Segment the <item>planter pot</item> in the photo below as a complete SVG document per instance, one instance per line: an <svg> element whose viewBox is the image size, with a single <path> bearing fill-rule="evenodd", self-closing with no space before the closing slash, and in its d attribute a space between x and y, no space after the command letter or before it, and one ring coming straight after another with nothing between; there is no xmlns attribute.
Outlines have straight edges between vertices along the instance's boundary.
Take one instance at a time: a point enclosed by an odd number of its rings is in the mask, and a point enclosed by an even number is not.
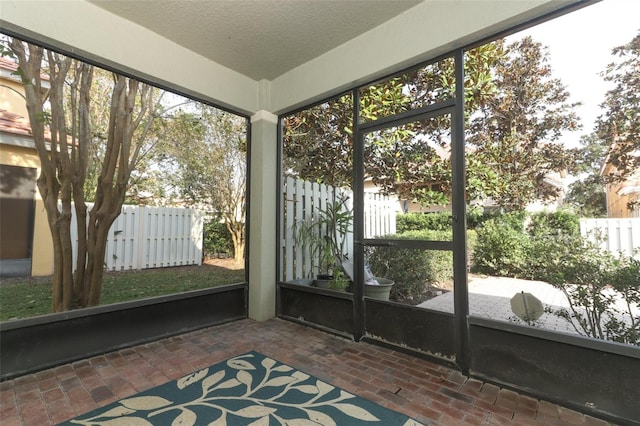
<svg viewBox="0 0 640 426"><path fill-rule="evenodd" d="M287 281L287 283L300 285L305 286L310 286L313 284L313 280L309 279L295 279L293 280Z"/></svg>
<svg viewBox="0 0 640 426"><path fill-rule="evenodd" d="M313 281L313 285L319 288L329 288L329 284L333 279L333 275L329 274L318 274L317 279Z"/></svg>
<svg viewBox="0 0 640 426"><path fill-rule="evenodd" d="M371 298L379 300L388 301L390 293L391 288L395 283L391 280L383 278L376 278L379 284L378 285L370 284L365 283L365 289L364 287L365 296Z"/></svg>

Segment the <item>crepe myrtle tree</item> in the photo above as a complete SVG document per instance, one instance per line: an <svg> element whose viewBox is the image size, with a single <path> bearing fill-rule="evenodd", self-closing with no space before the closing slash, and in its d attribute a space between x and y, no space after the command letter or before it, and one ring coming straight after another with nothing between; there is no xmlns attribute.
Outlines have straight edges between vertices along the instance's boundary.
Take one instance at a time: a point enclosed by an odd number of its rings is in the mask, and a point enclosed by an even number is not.
<svg viewBox="0 0 640 426"><path fill-rule="evenodd" d="M112 85L109 91L110 102L102 155L93 198L94 205L87 216L85 188L90 162L91 147L95 140L90 115L93 102L92 95L94 67L83 62L11 37L2 53L16 58L19 66L18 71L24 85L26 104L34 141L41 164L41 172L36 183L43 200L53 241L54 267L52 290L52 311L57 312L99 304L104 268L104 261L108 231L121 210L130 177L140 155L140 150L151 128L154 114L153 87L112 72ZM76 212L78 241L74 260L71 240L72 208ZM45 90L45 79L49 84L49 89Z"/></svg>

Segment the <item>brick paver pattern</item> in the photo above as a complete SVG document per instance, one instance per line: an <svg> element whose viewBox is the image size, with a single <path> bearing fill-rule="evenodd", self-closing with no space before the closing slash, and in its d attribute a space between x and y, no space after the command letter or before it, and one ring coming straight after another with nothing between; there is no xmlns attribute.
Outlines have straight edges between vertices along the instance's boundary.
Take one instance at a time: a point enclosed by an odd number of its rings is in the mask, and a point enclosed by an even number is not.
<svg viewBox="0 0 640 426"><path fill-rule="evenodd" d="M427 425L491 424L496 425L605 425L609 423L581 413L467 377L455 370L410 355L367 343L353 341L288 321L275 319L261 323L250 320L241 320L90 358L3 382L0 386L0 425L5 426L39 426L55 424L224 360L251 350L255 350L374 402L410 416Z"/></svg>

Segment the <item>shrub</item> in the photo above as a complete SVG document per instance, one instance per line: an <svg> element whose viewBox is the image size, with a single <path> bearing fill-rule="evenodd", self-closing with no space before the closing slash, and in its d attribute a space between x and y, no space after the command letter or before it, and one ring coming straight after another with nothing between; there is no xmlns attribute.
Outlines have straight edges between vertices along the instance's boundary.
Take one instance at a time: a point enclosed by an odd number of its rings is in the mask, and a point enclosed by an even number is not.
<svg viewBox="0 0 640 426"><path fill-rule="evenodd" d="M477 230L477 241L474 248L472 271L490 275L520 277L526 274L528 260L527 256L530 245L530 238L522 232L522 227L518 230L521 219L515 215L510 215L506 221L501 219L493 219L486 222L482 227Z"/></svg>
<svg viewBox="0 0 640 426"><path fill-rule="evenodd" d="M544 212L534 213L531 217L527 230L530 235L537 236L549 236L562 234L571 235L579 235L580 229L580 220L578 216L570 211L563 210L559 210L554 212Z"/></svg>
<svg viewBox="0 0 640 426"><path fill-rule="evenodd" d="M426 230L439 231L451 231L452 227L452 217L450 212L440 212L436 213L414 213L400 214L396 216L396 231L399 235L409 231L422 231Z"/></svg>
<svg viewBox="0 0 640 426"><path fill-rule="evenodd" d="M367 259L375 276L387 278L393 280L396 284L391 288L391 300L408 300L418 303L426 298L426 294L431 284L452 280L453 271L452 264L452 252L446 251L422 250L387 247L372 247L368 249ZM410 231L405 233L387 237L396 239L425 240L451 240L451 232L439 231Z"/></svg>
<svg viewBox="0 0 640 426"><path fill-rule="evenodd" d="M640 309L640 260L624 256L616 257L583 238L579 231L579 217L569 212L534 213L525 233L522 227L523 220L527 216L520 214L506 215L489 220L479 229L473 257L472 271L500 276L521 277L549 282L564 293L569 303L569 308L549 307L551 312L569 322L578 333L586 336L630 344L640 344L640 319L637 313Z"/></svg>
<svg viewBox="0 0 640 426"><path fill-rule="evenodd" d="M484 209L480 206L469 206L467 210L467 228L474 230L482 225L486 221L493 217L495 215L484 213Z"/></svg>
<svg viewBox="0 0 640 426"><path fill-rule="evenodd" d="M571 235L564 233L559 233L556 235L540 234L529 237L529 243L526 256L527 264L525 273L523 274L525 278L549 282L549 283L562 281L566 275L565 267L570 256L575 247L582 245L583 241L580 235Z"/></svg>
<svg viewBox="0 0 640 426"><path fill-rule="evenodd" d="M558 238L554 244L556 255L562 250L559 246L565 245L562 260L546 264L549 271L544 278L564 293L569 302L569 308L552 309L553 313L569 322L579 334L629 344L640 344L640 319L637 315L640 305L640 260L624 256L616 257L579 236L564 238Z"/></svg>
<svg viewBox="0 0 640 426"><path fill-rule="evenodd" d="M452 228L452 214L449 212L435 212L433 213L414 213L398 214L396 217L396 226L398 234L414 230L431 230L450 231ZM484 212L482 207L476 206L468 206L467 211L467 229L475 229L481 226L485 222L489 220L502 215L501 213L488 213Z"/></svg>
<svg viewBox="0 0 640 426"><path fill-rule="evenodd" d="M525 223L529 217L529 213L525 211L515 211L498 215L492 218L491 220L504 226L507 226L514 230L521 232L524 232L525 227Z"/></svg>
<svg viewBox="0 0 640 426"><path fill-rule="evenodd" d="M215 220L204 223L203 249L203 254L207 257L214 257L222 255L229 256L233 256L234 248L232 238L225 224Z"/></svg>

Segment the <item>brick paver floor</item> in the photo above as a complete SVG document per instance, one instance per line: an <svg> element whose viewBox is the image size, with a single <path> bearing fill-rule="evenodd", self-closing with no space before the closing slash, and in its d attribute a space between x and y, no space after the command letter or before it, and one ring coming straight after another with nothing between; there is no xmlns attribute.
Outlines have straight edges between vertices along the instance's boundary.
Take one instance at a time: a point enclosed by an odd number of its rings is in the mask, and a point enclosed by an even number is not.
<svg viewBox="0 0 640 426"><path fill-rule="evenodd" d="M366 343L358 343L291 322L276 319L260 323L245 319L98 356L3 382L0 388L0 424L4 426L29 425L40 426L54 424L182 376L191 372L251 350L255 350L351 392L408 415L428 425L488 424L539 425L608 425L603 421L577 412L469 378L454 370L399 352Z"/></svg>

